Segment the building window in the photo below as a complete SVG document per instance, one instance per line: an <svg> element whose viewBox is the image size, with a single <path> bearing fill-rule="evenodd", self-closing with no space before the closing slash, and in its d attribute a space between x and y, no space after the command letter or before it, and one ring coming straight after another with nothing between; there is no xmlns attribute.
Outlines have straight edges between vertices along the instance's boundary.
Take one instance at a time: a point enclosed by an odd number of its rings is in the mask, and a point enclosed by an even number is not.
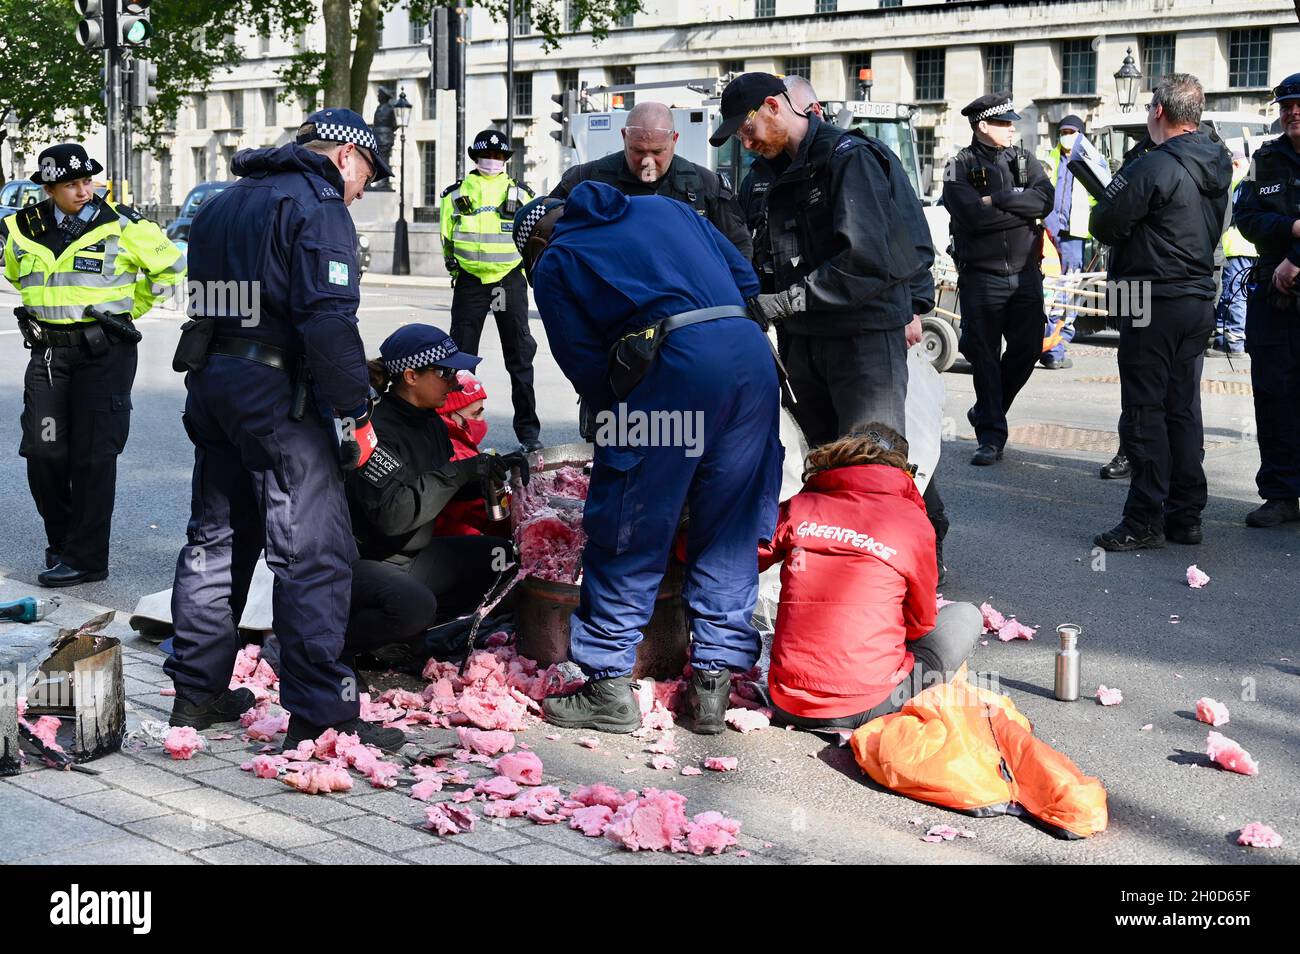
<svg viewBox="0 0 1300 954"><path fill-rule="evenodd" d="M583 18L580 10L575 3L565 2L565 27L567 32L576 32L580 30Z"/></svg>
<svg viewBox="0 0 1300 954"><path fill-rule="evenodd" d="M208 171L207 152L205 147L194 147L192 151L196 185L208 181Z"/></svg>
<svg viewBox="0 0 1300 954"><path fill-rule="evenodd" d="M423 188L423 205L428 206L436 206L439 202L439 191L436 184L437 167L436 162L436 141L425 141L419 144L422 158Z"/></svg>
<svg viewBox="0 0 1300 954"><path fill-rule="evenodd" d="M527 118L533 115L533 76L531 72L516 72L514 76L513 93L513 110L515 118Z"/></svg>
<svg viewBox="0 0 1300 954"><path fill-rule="evenodd" d="M1097 56L1090 39L1071 39L1062 41L1061 55L1062 65L1062 95L1094 95L1096 90Z"/></svg>
<svg viewBox="0 0 1300 954"><path fill-rule="evenodd" d="M1141 37L1139 66L1143 73L1142 84L1143 90L1149 92L1165 77L1174 72L1175 34L1152 34Z"/></svg>
<svg viewBox="0 0 1300 954"><path fill-rule="evenodd" d="M226 92L229 120L229 129L242 129L244 125L244 98L242 89Z"/></svg>
<svg viewBox="0 0 1300 954"><path fill-rule="evenodd" d="M561 92L577 91L579 87L578 69L564 69L556 71L557 84Z"/></svg>
<svg viewBox="0 0 1300 954"><path fill-rule="evenodd" d="M512 137L511 142L512 155L509 161L510 173L511 178L518 183L524 182L525 170L526 147L523 139L518 137Z"/></svg>
<svg viewBox="0 0 1300 954"><path fill-rule="evenodd" d="M863 98L863 94L859 93L859 84L861 80L861 71L871 69L872 61L871 53L865 51L845 55L846 87L846 98L851 99Z"/></svg>
<svg viewBox="0 0 1300 954"><path fill-rule="evenodd" d="M277 121L277 92L275 87L267 87L262 89L261 93L262 105L264 120L264 125L270 127L275 126Z"/></svg>
<svg viewBox="0 0 1300 954"><path fill-rule="evenodd" d="M741 59L722 60L721 69L721 75L732 74L739 75L745 73L745 61Z"/></svg>
<svg viewBox="0 0 1300 954"><path fill-rule="evenodd" d="M945 94L945 51L941 48L918 49L915 53L915 95L918 100L942 100Z"/></svg>
<svg viewBox="0 0 1300 954"><path fill-rule="evenodd" d="M796 76L811 81L811 58L807 56L785 57L783 63L783 75L788 76Z"/></svg>
<svg viewBox="0 0 1300 954"><path fill-rule="evenodd" d="M921 186L923 191L928 193L932 180L937 139L936 130L932 127L917 127L915 131L918 157L918 162L921 168Z"/></svg>
<svg viewBox="0 0 1300 954"><path fill-rule="evenodd" d="M207 112L207 98L206 94L196 94L193 98L194 122L194 128L198 130L208 129Z"/></svg>
<svg viewBox="0 0 1300 954"><path fill-rule="evenodd" d="M816 0L815 9L815 13L820 14L828 14L837 12L838 0Z"/></svg>
<svg viewBox="0 0 1300 954"><path fill-rule="evenodd" d="M771 18L775 16L776 0L755 0L755 18Z"/></svg>
<svg viewBox="0 0 1300 954"><path fill-rule="evenodd" d="M992 44L984 48L985 93L1011 92L1012 88L1013 74L1013 46L1009 44Z"/></svg>
<svg viewBox="0 0 1300 954"><path fill-rule="evenodd" d="M258 40L259 54L264 55L269 54L271 46L271 37L268 35L259 35Z"/></svg>
<svg viewBox="0 0 1300 954"><path fill-rule="evenodd" d="M161 205L167 206L172 204L172 157L170 152L163 152L159 157L160 181L160 190L159 201Z"/></svg>
<svg viewBox="0 0 1300 954"><path fill-rule="evenodd" d="M515 33L520 36L532 34L533 30L530 2L516 3L515 26Z"/></svg>
<svg viewBox="0 0 1300 954"><path fill-rule="evenodd" d="M425 120L437 119L437 91L432 85L429 79L425 78L419 81L420 94L423 105L422 115Z"/></svg>
<svg viewBox="0 0 1300 954"><path fill-rule="evenodd" d="M1234 88L1267 86L1268 82L1270 51L1270 31L1266 28L1254 28L1229 31L1229 87Z"/></svg>
<svg viewBox="0 0 1300 954"><path fill-rule="evenodd" d="M632 28L634 25L634 13L627 13L616 18L613 25L618 28Z"/></svg>
<svg viewBox="0 0 1300 954"><path fill-rule="evenodd" d="M429 30L429 23L412 20L409 23L409 45L422 45L428 42Z"/></svg>
<svg viewBox="0 0 1300 954"><path fill-rule="evenodd" d="M879 6L882 8L898 7L902 5L902 0L880 0Z"/></svg>
<svg viewBox="0 0 1300 954"><path fill-rule="evenodd" d="M629 66L611 67L609 73L609 85L630 85L635 83L635 69ZM623 109L630 110L635 106L635 93L630 91L613 95L622 96Z"/></svg>

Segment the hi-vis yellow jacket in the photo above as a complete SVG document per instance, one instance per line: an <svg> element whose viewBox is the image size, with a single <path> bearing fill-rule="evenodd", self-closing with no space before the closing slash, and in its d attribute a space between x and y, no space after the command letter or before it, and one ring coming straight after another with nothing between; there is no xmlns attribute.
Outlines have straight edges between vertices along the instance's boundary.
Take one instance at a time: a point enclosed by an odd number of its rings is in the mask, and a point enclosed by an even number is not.
<svg viewBox="0 0 1300 954"><path fill-rule="evenodd" d="M503 213L502 206L512 200L516 210L535 196L527 185L517 183L506 174L488 177L473 171L468 175L442 192L440 218L444 258L449 261L454 258L457 266L487 284L498 282L522 263L513 238L513 212Z"/></svg>
<svg viewBox="0 0 1300 954"><path fill-rule="evenodd" d="M53 200L49 198L0 220L4 277L20 291L24 306L42 323L74 325L88 321L83 314L88 305L103 306L107 311L139 318L185 279L186 256L168 240L159 227L128 206L98 199L99 209L83 233L58 252L63 239L55 214Z"/></svg>

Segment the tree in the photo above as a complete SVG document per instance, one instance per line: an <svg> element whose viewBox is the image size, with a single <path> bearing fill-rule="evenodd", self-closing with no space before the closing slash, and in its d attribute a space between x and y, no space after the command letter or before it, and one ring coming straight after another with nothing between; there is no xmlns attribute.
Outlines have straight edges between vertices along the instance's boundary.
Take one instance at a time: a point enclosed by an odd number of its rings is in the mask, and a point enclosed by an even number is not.
<svg viewBox="0 0 1300 954"><path fill-rule="evenodd" d="M312 101L322 89L327 100L362 112L384 15L398 6L408 6L413 18L429 20L435 7L473 6L474 0L321 0L186 0L153 4L150 9L156 32L139 54L158 65L158 103L134 126L144 145L155 152L186 98L207 87L216 73L238 66L245 54L233 38L237 27L249 27L259 34L293 40L317 21L325 23L325 50L298 50L279 71L282 101ZM74 37L78 15L70 0L33 4L28 0L0 0L0 22L22 25L0 31L0 117L13 108L21 125L20 142L78 137L106 121L101 79L102 53L81 48ZM545 49L555 49L571 27L590 29L594 42L604 38L617 18L643 10L642 0L516 0L519 8L527 7ZM507 16L508 0L478 0L498 22Z"/></svg>

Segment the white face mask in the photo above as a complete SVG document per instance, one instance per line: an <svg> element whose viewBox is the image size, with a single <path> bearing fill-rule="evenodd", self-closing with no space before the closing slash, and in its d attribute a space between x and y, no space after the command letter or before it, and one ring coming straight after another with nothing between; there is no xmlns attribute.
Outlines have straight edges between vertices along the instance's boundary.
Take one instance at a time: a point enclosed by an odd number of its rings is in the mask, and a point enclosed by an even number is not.
<svg viewBox="0 0 1300 954"><path fill-rule="evenodd" d="M505 169L505 161L500 159L483 158L476 160L476 167L481 174L489 176L493 176L501 174Z"/></svg>
<svg viewBox="0 0 1300 954"><path fill-rule="evenodd" d="M1077 133L1069 133L1060 136L1060 144L1062 149L1067 152L1073 149L1077 137Z"/></svg>

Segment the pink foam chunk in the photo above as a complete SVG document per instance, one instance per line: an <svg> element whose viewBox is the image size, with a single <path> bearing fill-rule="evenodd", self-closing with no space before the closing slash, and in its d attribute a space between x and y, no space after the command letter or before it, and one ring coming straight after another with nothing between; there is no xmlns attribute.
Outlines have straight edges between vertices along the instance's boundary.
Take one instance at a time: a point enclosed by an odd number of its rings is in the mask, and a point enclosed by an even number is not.
<svg viewBox="0 0 1300 954"><path fill-rule="evenodd" d="M1272 848L1281 847L1283 843L1282 836L1269 826L1258 822L1253 822L1244 826L1238 836L1237 843L1241 845L1259 848Z"/></svg>
<svg viewBox="0 0 1300 954"><path fill-rule="evenodd" d="M1186 577L1188 585L1192 588L1202 588L1210 582L1210 577L1193 564L1187 568Z"/></svg>
<svg viewBox="0 0 1300 954"><path fill-rule="evenodd" d="M495 764L496 771L501 775L523 785L533 786L542 784L543 764L541 760L535 753L522 751L503 755Z"/></svg>
<svg viewBox="0 0 1300 954"><path fill-rule="evenodd" d="M705 769L722 772L727 771L735 771L738 767L738 757L723 756L725 757L709 757L704 760L703 765Z"/></svg>
<svg viewBox="0 0 1300 954"><path fill-rule="evenodd" d="M1121 689L1116 688L1109 688L1101 683L1096 691L1095 696L1100 704L1104 706L1112 706L1121 704L1123 700Z"/></svg>
<svg viewBox="0 0 1300 954"><path fill-rule="evenodd" d="M1249 776L1257 775L1259 771L1258 765L1249 754L1236 742L1215 731L1209 731L1207 738L1207 756L1222 768L1241 774Z"/></svg>
<svg viewBox="0 0 1300 954"><path fill-rule="evenodd" d="M1198 720L1216 727L1226 724L1230 721L1227 706L1209 697L1203 697L1198 699L1195 705L1196 716Z"/></svg>
<svg viewBox="0 0 1300 954"><path fill-rule="evenodd" d="M164 740L163 746L173 760L190 760L196 752L205 747L206 741L197 732L194 728L186 726L178 726L170 729Z"/></svg>

